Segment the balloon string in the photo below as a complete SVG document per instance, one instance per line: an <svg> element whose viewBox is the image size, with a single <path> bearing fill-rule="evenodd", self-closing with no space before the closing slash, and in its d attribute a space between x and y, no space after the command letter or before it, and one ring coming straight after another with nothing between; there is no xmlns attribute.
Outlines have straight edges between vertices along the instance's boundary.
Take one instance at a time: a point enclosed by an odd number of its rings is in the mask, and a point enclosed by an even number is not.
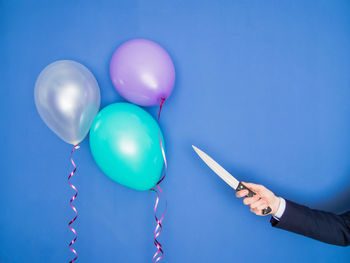
<svg viewBox="0 0 350 263"><path fill-rule="evenodd" d="M161 103L159 108L158 117L158 122L160 120L160 116L163 105L166 99L165 98L161 98Z"/></svg>
<svg viewBox="0 0 350 263"><path fill-rule="evenodd" d="M156 222L156 227L154 231L154 245L156 246L157 250L153 257L153 259L154 263L158 262L159 261L163 258L164 254L163 249L161 244L158 240L157 238L158 238L162 230L162 224L165 214L167 206L167 201L165 197L164 193L159 185L164 179L166 175L167 165L167 161L163 145L160 130L159 133L159 140L165 167L163 175L159 181L157 182L156 187L150 190L155 192L157 196L156 201L154 207L154 215ZM158 193L161 193L165 200L165 208L161 218L157 218L157 209L159 202L160 198L160 194ZM159 121L162 108L163 105L166 99L162 98L161 103L159 109L158 117L158 121Z"/></svg>
<svg viewBox="0 0 350 263"><path fill-rule="evenodd" d="M73 171L69 174L68 179L68 183L72 189L76 192L74 196L70 199L70 206L75 213L76 215L68 224L69 229L74 233L74 238L69 244L69 249L77 256L68 263L72 263L77 260L78 256L76 250L71 247L76 241L77 239L77 233L75 229L71 227L71 224L74 223L77 218L78 213L76 208L72 205L72 203L76 198L78 194L77 188L72 184L70 183L70 179L75 173L77 168L75 163L72 157L74 150L78 149L81 147L77 145L75 145L71 151L71 159L70 157L71 162L74 167Z"/></svg>
<svg viewBox="0 0 350 263"><path fill-rule="evenodd" d="M154 245L156 246L157 250L155 254L153 255L153 259L154 263L155 263L162 259L164 255L162 254L164 254L161 243L157 239L160 234L162 230L162 222L164 218L166 209L165 207L162 217L160 219L157 217L157 213L156 213L160 198L160 196L159 191L163 196L165 199L165 196L162 190L157 183L156 188L157 189L150 189L153 191L157 194L157 196L154 208L154 214L157 225L154 231Z"/></svg>

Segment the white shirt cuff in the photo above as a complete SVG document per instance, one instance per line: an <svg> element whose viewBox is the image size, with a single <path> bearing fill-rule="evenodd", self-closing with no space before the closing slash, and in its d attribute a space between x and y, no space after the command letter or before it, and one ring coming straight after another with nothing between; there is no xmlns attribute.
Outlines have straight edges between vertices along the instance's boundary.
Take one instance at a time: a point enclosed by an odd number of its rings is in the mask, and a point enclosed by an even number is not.
<svg viewBox="0 0 350 263"><path fill-rule="evenodd" d="M279 221L280 219L283 215L286 207L286 203L285 199L284 199L280 197L278 198L280 198L280 202L279 207L277 211L273 216L275 219Z"/></svg>

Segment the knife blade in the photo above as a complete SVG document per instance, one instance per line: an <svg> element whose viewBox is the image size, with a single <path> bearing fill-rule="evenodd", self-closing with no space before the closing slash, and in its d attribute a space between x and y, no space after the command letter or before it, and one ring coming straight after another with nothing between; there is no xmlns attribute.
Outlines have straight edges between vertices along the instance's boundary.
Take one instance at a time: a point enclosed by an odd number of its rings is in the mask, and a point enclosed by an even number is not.
<svg viewBox="0 0 350 263"><path fill-rule="evenodd" d="M245 196L247 197L251 197L255 195L255 193L245 186L227 171L213 159L207 154L195 146L193 144L192 146L194 150L203 161L224 181L230 186L237 191L240 191L246 189L248 190L248 195ZM262 214L265 215L269 214L272 210L270 207L268 207L262 210Z"/></svg>

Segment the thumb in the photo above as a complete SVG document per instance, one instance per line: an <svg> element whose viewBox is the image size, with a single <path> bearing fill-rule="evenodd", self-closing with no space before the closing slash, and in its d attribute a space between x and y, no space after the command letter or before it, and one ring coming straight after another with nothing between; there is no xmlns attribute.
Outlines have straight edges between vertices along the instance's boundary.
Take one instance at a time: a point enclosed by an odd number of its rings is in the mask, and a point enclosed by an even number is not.
<svg viewBox="0 0 350 263"><path fill-rule="evenodd" d="M251 190L256 193L260 193L264 190L264 186L258 184L243 182L242 181L243 185L244 185Z"/></svg>

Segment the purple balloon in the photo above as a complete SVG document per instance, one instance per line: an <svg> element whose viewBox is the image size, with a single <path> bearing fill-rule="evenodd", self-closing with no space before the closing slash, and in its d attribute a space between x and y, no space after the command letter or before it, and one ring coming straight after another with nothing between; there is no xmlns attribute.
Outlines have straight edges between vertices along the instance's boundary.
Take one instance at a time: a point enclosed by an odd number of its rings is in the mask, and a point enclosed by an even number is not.
<svg viewBox="0 0 350 263"><path fill-rule="evenodd" d="M173 89L175 81L175 70L174 65L168 53L158 44L152 41L145 39L135 39L126 42L119 46L113 55L110 65L110 73L113 84L115 88L123 98L131 102L143 106L149 106L158 105L169 97Z"/></svg>

